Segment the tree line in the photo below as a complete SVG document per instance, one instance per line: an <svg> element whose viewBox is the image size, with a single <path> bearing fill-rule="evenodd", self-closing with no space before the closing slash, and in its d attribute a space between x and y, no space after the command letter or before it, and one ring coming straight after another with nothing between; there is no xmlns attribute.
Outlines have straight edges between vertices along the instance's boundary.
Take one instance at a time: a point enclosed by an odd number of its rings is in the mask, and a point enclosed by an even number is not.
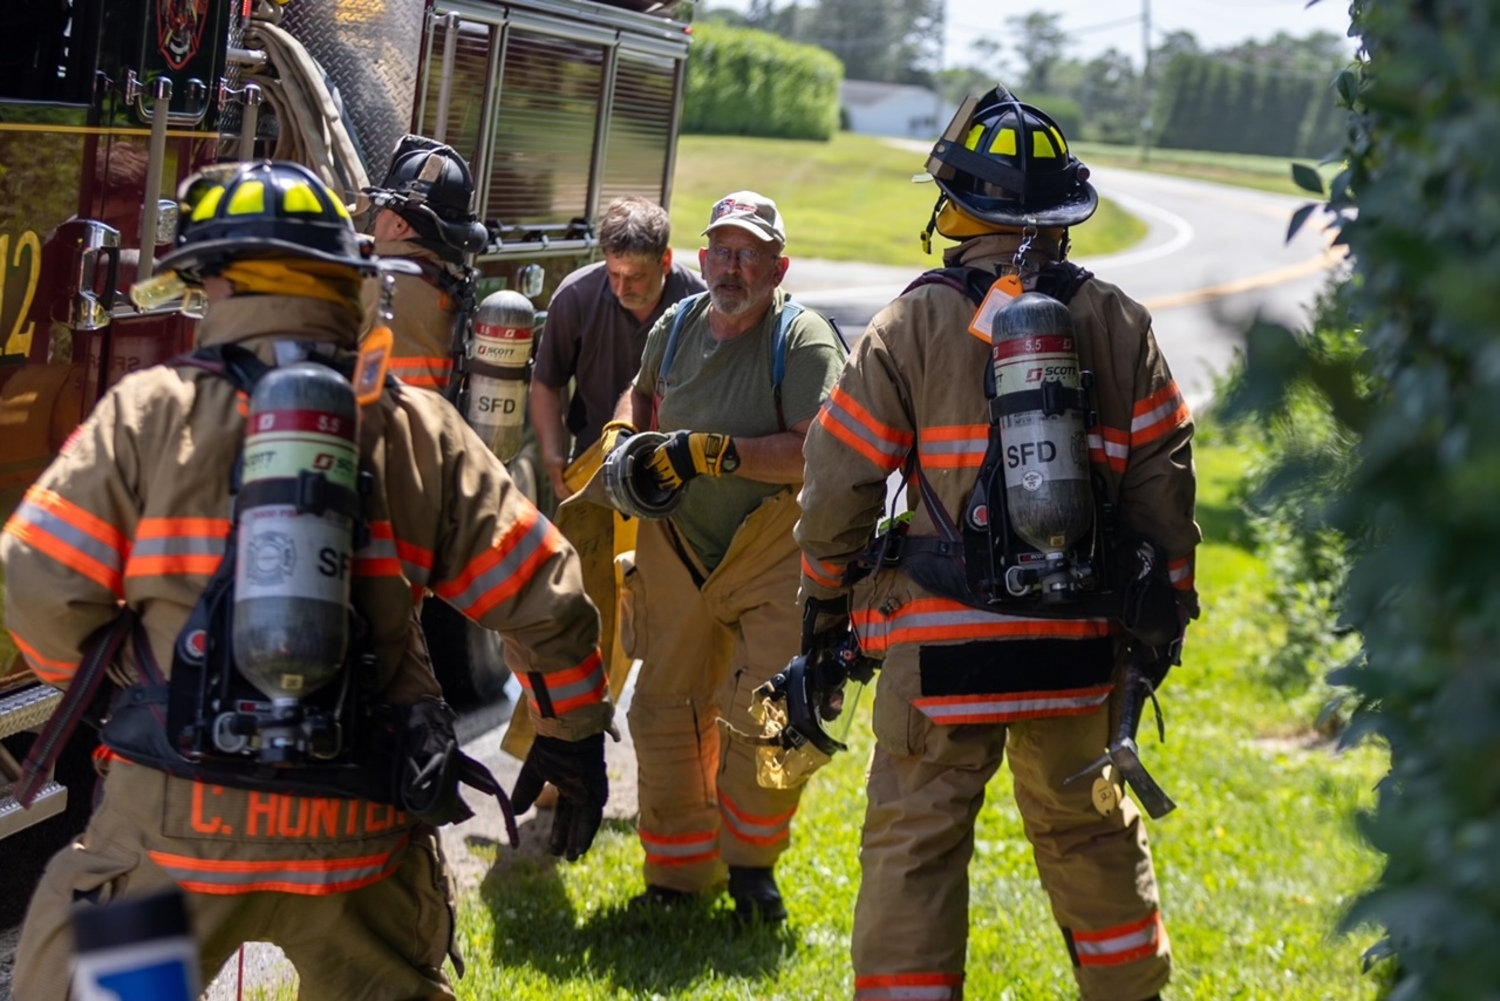
<svg viewBox="0 0 1500 1001"><path fill-rule="evenodd" d="M1204 49L1190 31L1168 32L1151 52L1149 75L1131 56L1113 47L1087 60L1072 56L1074 40L1062 26L1060 13L1039 10L998 23L996 32L972 39L964 66L943 66L944 0L753 0L745 12L702 5L698 19L724 27L755 29L789 42L825 49L843 65L843 79L918 85L934 89L955 105L967 93L980 93L999 81L1052 113L1071 137L1104 142L1153 144L1179 148L1317 158L1337 148L1343 139L1344 114L1337 105L1332 79L1351 62L1344 40L1328 31L1299 38L1283 32L1264 42L1250 41L1215 49ZM689 117L695 100L689 91Z"/></svg>

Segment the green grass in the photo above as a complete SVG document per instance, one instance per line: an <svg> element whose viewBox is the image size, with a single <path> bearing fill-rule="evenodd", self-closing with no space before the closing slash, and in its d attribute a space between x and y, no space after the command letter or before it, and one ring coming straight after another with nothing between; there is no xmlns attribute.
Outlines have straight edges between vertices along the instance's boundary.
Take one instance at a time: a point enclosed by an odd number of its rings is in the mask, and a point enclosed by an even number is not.
<svg viewBox="0 0 1500 1001"><path fill-rule="evenodd" d="M1143 162L1141 147L1096 143L1074 142L1074 152L1089 166L1110 166L1141 170L1280 193L1312 197L1291 180L1292 158L1152 148ZM1339 165L1320 165L1312 161L1300 161L1319 170L1326 182L1340 169Z"/></svg>
<svg viewBox="0 0 1500 1001"><path fill-rule="evenodd" d="M828 142L690 135L679 141L673 187L671 217L676 247L701 247L700 236L713 204L728 191L753 189L775 200L787 225L789 256L927 268L941 265L938 256L949 241L934 235L934 256L924 255L919 240L939 191L934 184L912 184L911 176L924 169L925 154L896 147L874 137L840 133ZM1074 256L1098 256L1127 248L1144 237L1146 225L1106 199L1094 217L1072 231Z"/></svg>
<svg viewBox="0 0 1500 1001"><path fill-rule="evenodd" d="M1175 669L1164 692L1169 742L1143 739L1148 764L1181 809L1150 827L1177 969L1170 995L1174 1000L1275 999L1279 1001L1362 1001L1376 996L1358 964L1374 933L1342 937L1331 933L1344 905L1376 875L1377 857L1352 834L1354 808L1368 805L1386 762L1372 749L1338 755L1303 738L1311 721L1252 668L1277 631L1259 610L1273 582L1248 548L1235 502L1246 459L1229 444L1212 444L1199 450L1201 505L1214 534L1200 550L1198 576L1205 614L1191 630L1186 664ZM857 849L863 807L862 775L871 744L867 729L857 726L855 747L815 777L798 818L793 846L778 870L793 918L783 930L744 930L732 925L725 900L647 920L627 912L624 903L641 888L639 845L628 825L607 826L590 854L576 865L552 865L480 847L492 869L480 892L461 903L460 935L471 969L458 988L459 997L549 1001L596 999L835 999L853 993L847 945L858 878ZM1075 996L1059 936L1040 890L1003 769L979 818L972 886L968 997L1014 1001L1048 1001Z"/></svg>

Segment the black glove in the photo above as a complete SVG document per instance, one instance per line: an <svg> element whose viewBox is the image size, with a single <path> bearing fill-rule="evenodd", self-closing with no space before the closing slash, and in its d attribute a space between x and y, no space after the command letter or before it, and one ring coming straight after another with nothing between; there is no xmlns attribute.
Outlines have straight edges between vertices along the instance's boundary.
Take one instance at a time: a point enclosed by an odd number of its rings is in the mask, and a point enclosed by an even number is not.
<svg viewBox="0 0 1500 1001"><path fill-rule="evenodd" d="M459 753L453 723L456 715L445 703L434 699L423 699L406 707L399 779L399 801L405 811L434 826L462 822L472 816L472 811L459 795Z"/></svg>
<svg viewBox="0 0 1500 1001"><path fill-rule="evenodd" d="M1122 621L1125 628L1136 641L1147 646L1170 650L1179 644L1185 628L1186 618L1176 591L1169 578L1165 556L1161 549L1147 538L1127 539L1121 551L1120 569L1123 604Z"/></svg>
<svg viewBox="0 0 1500 1001"><path fill-rule="evenodd" d="M604 735L600 733L575 742L553 737L537 736L520 772L511 795L514 810L519 814L531 808L546 782L551 782L558 790L559 798L549 838L549 853L575 861L587 852L602 822L603 808L608 797L608 783L604 755Z"/></svg>
<svg viewBox="0 0 1500 1001"><path fill-rule="evenodd" d="M1138 643L1132 643L1129 656L1133 665L1145 679L1151 682L1153 691L1159 690L1175 661L1169 648L1156 647Z"/></svg>

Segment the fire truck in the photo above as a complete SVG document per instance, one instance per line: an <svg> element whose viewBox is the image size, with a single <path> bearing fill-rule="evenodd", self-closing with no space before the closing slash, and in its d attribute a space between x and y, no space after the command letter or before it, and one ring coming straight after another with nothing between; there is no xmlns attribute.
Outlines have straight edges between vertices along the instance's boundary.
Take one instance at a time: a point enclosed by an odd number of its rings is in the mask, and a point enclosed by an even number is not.
<svg viewBox="0 0 1500 1001"><path fill-rule="evenodd" d="M182 179L207 164L264 157L298 160L315 169L352 204L363 187L380 181L399 137L413 131L451 144L471 162L478 210L492 238L474 262L480 274L479 297L501 288L517 289L541 306L564 275L599 256L593 222L610 199L631 193L669 204L690 29L675 18L677 3L526 0L5 0L0 13L6 44L0 51L0 520L8 519L25 491L107 387L124 375L190 349L194 323L177 302L136 307L127 293L169 247L179 210L173 195ZM9 795L28 743L54 710L61 695L34 681L9 634L0 628L0 836L10 854L20 831L58 846L82 824L92 783L89 734L76 736L40 798L26 811ZM473 648L478 630L445 634L461 672L498 659ZM546 489L533 451L512 462L513 477L534 491ZM0 590L27 584L0 578Z"/></svg>

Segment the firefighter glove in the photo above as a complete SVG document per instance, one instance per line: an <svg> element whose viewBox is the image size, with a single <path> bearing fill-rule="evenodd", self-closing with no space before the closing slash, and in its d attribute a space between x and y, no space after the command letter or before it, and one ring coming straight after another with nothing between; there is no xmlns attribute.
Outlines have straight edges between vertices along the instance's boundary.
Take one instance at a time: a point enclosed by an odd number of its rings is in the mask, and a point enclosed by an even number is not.
<svg viewBox="0 0 1500 1001"><path fill-rule="evenodd" d="M720 476L734 472L739 466L739 456L733 439L727 434L678 431L651 456L650 469L662 490L675 490L699 475Z"/></svg>
<svg viewBox="0 0 1500 1001"><path fill-rule="evenodd" d="M604 735L600 733L577 741L537 735L522 767L511 795L515 812L519 815L532 807L546 782L551 782L559 792L548 845L551 854L575 861L589 849L602 822L603 808L608 796L608 783L604 755Z"/></svg>
<svg viewBox="0 0 1500 1001"><path fill-rule="evenodd" d="M621 441L635 433L637 429L630 422L622 420L612 420L603 427L600 438L601 455L606 457L611 454Z"/></svg>

